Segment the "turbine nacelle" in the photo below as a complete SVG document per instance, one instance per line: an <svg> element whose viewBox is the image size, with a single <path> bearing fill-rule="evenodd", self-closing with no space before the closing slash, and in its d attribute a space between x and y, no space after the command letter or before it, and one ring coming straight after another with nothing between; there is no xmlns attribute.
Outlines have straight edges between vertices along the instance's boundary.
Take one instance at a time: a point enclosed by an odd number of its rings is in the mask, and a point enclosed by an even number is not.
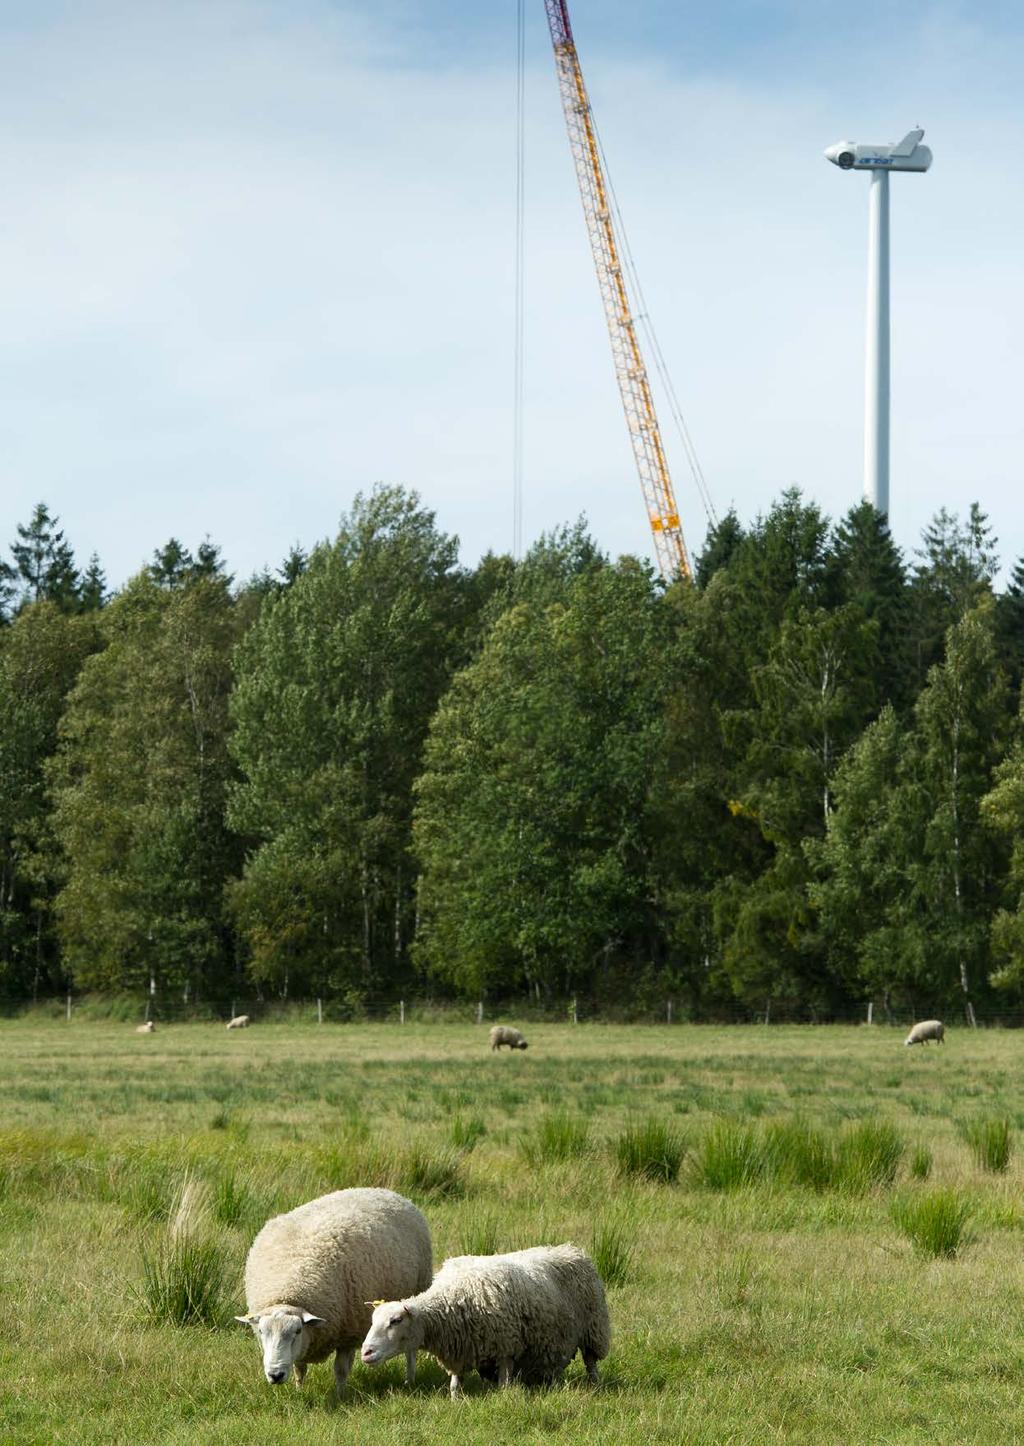
<svg viewBox="0 0 1024 1446"><path fill-rule="evenodd" d="M840 141L828 147L823 154L828 160L842 169L926 172L932 163L932 153L928 147L920 144L924 129L916 129L909 132L900 142L881 145L856 144L850 141Z"/></svg>

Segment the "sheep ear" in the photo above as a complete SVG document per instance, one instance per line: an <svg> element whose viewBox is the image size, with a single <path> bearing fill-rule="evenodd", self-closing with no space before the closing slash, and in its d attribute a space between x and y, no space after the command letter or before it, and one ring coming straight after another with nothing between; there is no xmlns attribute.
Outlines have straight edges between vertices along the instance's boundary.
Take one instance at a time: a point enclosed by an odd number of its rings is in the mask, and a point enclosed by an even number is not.
<svg viewBox="0 0 1024 1446"><path fill-rule="evenodd" d="M386 1303L386 1301L382 1299L365 1301L364 1304L375 1309Z"/></svg>
<svg viewBox="0 0 1024 1446"><path fill-rule="evenodd" d="M303 1324L314 1326L321 1326L326 1324L326 1320L316 1316L306 1311L302 1311L302 1318Z"/></svg>
<svg viewBox="0 0 1024 1446"><path fill-rule="evenodd" d="M256 1315L248 1316L236 1316L234 1318L238 1323L252 1327L254 1329L258 1326L260 1317Z"/></svg>

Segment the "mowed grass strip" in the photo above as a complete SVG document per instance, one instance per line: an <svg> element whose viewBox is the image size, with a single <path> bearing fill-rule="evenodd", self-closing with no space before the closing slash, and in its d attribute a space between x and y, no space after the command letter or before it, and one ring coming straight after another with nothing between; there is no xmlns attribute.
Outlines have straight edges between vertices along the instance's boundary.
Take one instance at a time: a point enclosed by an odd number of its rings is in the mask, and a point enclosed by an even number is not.
<svg viewBox="0 0 1024 1446"><path fill-rule="evenodd" d="M235 1036L214 1025L179 1026L136 1037L129 1024L17 1020L0 1025L0 1084L9 1106L0 1140L0 1295L7 1322L0 1416L10 1440L114 1442L383 1441L747 1441L1010 1440L1024 1436L1024 1357L1015 1330L1021 1216L1018 1161L1011 1148L1003 1170L976 1159L960 1128L963 1117L1024 1119L1016 1035L950 1030L946 1051L902 1051L900 1032L883 1029L530 1026L530 1053L491 1055L484 1030L470 1025L259 1025ZM559 1390L498 1394L471 1380L470 1398L453 1410L438 1366L423 1359L416 1389L406 1394L398 1365L353 1372L350 1400L335 1407L329 1366L312 1367L304 1394L265 1385L251 1335L223 1318L242 1310L241 1273L247 1247L265 1217L332 1187L383 1182L415 1198L431 1221L437 1257L573 1239L592 1252L608 1283L615 1337L600 1391L588 1390L578 1362ZM191 1238L209 1243L223 1269L206 1322L179 1324L145 1304L146 1270L173 1241L185 1180L195 1181L201 1222ZM902 1210L939 1192L963 1218L955 1253L927 1250L904 1234ZM201 1296L202 1279L186 1259L177 1299ZM621 1141L628 1136L636 1170L622 1166ZM718 1184L698 1167L712 1160L715 1140Z"/></svg>

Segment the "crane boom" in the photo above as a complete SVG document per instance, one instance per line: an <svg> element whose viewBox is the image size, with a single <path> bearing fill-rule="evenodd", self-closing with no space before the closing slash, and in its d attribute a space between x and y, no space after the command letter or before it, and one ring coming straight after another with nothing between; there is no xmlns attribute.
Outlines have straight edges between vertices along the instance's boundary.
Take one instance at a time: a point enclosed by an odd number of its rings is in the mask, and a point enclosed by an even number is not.
<svg viewBox="0 0 1024 1446"><path fill-rule="evenodd" d="M664 579L691 578L691 570L644 359L639 345L620 260L620 254L587 93L571 29L566 0L545 0L564 113L594 262L611 342L614 366L650 524L658 566Z"/></svg>

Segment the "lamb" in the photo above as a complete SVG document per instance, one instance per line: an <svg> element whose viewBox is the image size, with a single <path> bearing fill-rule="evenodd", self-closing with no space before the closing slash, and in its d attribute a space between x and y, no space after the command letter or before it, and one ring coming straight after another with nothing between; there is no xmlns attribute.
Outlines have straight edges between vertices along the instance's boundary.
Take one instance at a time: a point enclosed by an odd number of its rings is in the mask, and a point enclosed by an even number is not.
<svg viewBox="0 0 1024 1446"><path fill-rule="evenodd" d="M136 1027L135 1032L139 1034L152 1034L155 1030L155 1023L152 1021L146 1021L146 1022Z"/></svg>
<svg viewBox="0 0 1024 1446"><path fill-rule="evenodd" d="M227 1022L226 1027L228 1030L245 1028L249 1026L250 1022L250 1016L246 1015L239 1015L233 1017Z"/></svg>
<svg viewBox="0 0 1024 1446"><path fill-rule="evenodd" d="M509 1026L501 1025L496 1025L491 1028L489 1035L491 1050L497 1050L503 1045L507 1045L511 1049L517 1049L524 1050L528 1048L528 1042L519 1030Z"/></svg>
<svg viewBox="0 0 1024 1446"><path fill-rule="evenodd" d="M414 1294L429 1286L433 1269L430 1230L422 1214L409 1200L385 1188L351 1188L330 1193L268 1220L253 1241L245 1264L245 1291L248 1314L235 1319L250 1326L261 1344L266 1380L275 1386L284 1382L293 1368L297 1387L301 1388L308 1365L325 1359L334 1351L334 1375L338 1396L344 1393L354 1354L370 1323L373 1297ZM406 1382L411 1385L415 1376L416 1348L406 1350Z"/></svg>
<svg viewBox="0 0 1024 1446"><path fill-rule="evenodd" d="M936 1018L915 1023L912 1027L905 1041L905 1045L923 1044L930 1040L934 1040L938 1043L944 1043L944 1024Z"/></svg>
<svg viewBox="0 0 1024 1446"><path fill-rule="evenodd" d="M462 1393L462 1379L472 1369L506 1387L516 1376L529 1385L557 1380L579 1349L591 1383L598 1382L597 1361L609 1354L610 1328L604 1288L590 1257L572 1243L495 1255L453 1257L444 1262L429 1288L417 1296L377 1304L360 1354L364 1363L375 1366L399 1353L425 1349L435 1355L449 1374L452 1400Z"/></svg>

